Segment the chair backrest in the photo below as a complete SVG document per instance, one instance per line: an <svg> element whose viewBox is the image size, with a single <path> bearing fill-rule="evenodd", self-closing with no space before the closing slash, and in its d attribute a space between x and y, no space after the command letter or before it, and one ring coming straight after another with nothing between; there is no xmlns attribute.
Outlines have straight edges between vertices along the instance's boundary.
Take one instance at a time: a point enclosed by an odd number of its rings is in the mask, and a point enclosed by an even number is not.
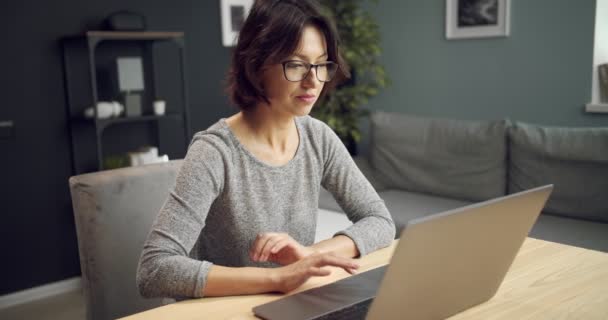
<svg viewBox="0 0 608 320"><path fill-rule="evenodd" d="M135 281L137 265L143 246L153 222L174 183L181 160L175 160L166 163L104 171L70 177L70 187L77 231L82 277L88 320L113 319L135 313L161 305L161 299L145 299L140 296Z"/></svg>

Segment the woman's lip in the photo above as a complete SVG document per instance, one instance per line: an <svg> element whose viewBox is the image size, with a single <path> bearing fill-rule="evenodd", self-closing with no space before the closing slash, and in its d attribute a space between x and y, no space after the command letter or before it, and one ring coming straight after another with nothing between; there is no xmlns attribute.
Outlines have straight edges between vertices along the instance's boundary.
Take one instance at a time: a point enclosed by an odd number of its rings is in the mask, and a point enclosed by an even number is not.
<svg viewBox="0 0 608 320"><path fill-rule="evenodd" d="M314 102L316 96L312 95L302 95L295 97L305 102Z"/></svg>

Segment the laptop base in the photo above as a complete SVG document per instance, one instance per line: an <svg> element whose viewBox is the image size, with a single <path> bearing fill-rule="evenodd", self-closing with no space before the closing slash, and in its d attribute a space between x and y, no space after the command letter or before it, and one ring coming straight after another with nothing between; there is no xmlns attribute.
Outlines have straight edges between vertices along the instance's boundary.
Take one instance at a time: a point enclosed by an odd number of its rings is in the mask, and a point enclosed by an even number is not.
<svg viewBox="0 0 608 320"><path fill-rule="evenodd" d="M383 266L366 271L321 287L311 289L265 304L253 308L254 314L260 318L269 320L284 319L286 314L290 320L332 319L364 319L376 293L387 267Z"/></svg>

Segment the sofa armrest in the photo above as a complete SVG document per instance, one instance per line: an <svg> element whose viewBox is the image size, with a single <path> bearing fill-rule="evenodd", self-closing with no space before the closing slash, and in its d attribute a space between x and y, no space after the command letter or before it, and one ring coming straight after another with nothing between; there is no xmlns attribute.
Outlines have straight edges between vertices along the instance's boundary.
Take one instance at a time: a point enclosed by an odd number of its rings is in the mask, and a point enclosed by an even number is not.
<svg viewBox="0 0 608 320"><path fill-rule="evenodd" d="M517 122L509 131L510 154L509 161L509 178L508 183L509 193L514 193L545 184L554 184L554 189L545 207L544 212L567 217L597 221L608 223L608 153L608 127L550 127Z"/></svg>

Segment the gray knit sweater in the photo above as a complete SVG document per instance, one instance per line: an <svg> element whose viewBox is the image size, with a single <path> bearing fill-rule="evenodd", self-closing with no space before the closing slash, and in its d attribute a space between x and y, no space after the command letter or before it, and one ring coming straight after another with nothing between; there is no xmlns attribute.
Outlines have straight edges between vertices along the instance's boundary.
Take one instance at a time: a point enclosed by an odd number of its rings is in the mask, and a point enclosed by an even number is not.
<svg viewBox="0 0 608 320"><path fill-rule="evenodd" d="M384 203L357 167L344 146L332 130L321 121L307 116L295 118L300 140L295 157L283 166L273 166L260 161L242 146L223 119L194 136L170 194L160 211L145 243L137 272L137 282L141 295L148 297L169 297L174 298L201 297L208 273L212 264L230 267L254 266L261 267L274 267L272 263L257 263L250 260L248 253L257 235L264 232L285 232L302 244L308 246L314 243L320 186L331 192L354 225L338 233L351 238L362 255L389 245L395 236L395 226Z"/></svg>

